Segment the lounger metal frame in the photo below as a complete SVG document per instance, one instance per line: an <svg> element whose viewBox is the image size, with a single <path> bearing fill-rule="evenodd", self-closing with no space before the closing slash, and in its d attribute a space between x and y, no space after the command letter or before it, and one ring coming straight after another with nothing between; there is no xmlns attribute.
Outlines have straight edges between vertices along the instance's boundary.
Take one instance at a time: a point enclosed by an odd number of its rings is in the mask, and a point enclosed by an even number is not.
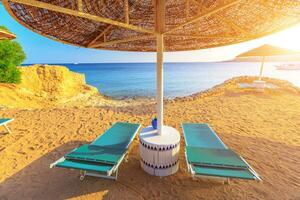
<svg viewBox="0 0 300 200"><path fill-rule="evenodd" d="M122 162L125 157L125 161L127 160L128 152L126 152L121 158L117 164L115 165L114 166L111 170L107 171L107 175L106 175L91 171L83 170L80 171L80 180L83 181L85 177L86 176L90 176L94 177L110 179L115 180L117 180L118 174L119 166Z"/></svg>
<svg viewBox="0 0 300 200"><path fill-rule="evenodd" d="M0 126L4 126L7 132L10 133L11 133L11 131L8 127L7 124L13 121L14 119L13 118L1 124Z"/></svg>
<svg viewBox="0 0 300 200"><path fill-rule="evenodd" d="M86 175L87 176L91 176L95 177L104 178L108 179L117 180L118 170L119 165L120 165L125 157L126 156L127 158L128 153L126 152L121 158L117 164L113 166L112 170L106 171L106 175L104 174L98 173L93 171L85 170L80 170L80 180L83 181ZM52 168L56 167L56 164L64 161L65 159L65 157L61 157L61 158L54 162L55 163L50 164L50 168ZM75 169L70 169L73 170L77 170ZM112 175L115 174L115 176Z"/></svg>
<svg viewBox="0 0 300 200"><path fill-rule="evenodd" d="M83 181L85 177L85 176L89 176L108 179L115 180L117 180L119 167L122 162L123 162L124 158L126 163L128 160L128 156L129 146L132 142L136 136L141 127L141 125L139 125L139 126L134 134L134 135L127 146L127 150L121 157L116 165L114 165L112 169L107 171L106 174L101 174L93 171L85 170L80 170L80 180ZM56 161L54 163L50 164L50 168L56 167L56 164L65 160L65 158L64 156L62 157ZM95 139L95 140L99 138L100 136Z"/></svg>

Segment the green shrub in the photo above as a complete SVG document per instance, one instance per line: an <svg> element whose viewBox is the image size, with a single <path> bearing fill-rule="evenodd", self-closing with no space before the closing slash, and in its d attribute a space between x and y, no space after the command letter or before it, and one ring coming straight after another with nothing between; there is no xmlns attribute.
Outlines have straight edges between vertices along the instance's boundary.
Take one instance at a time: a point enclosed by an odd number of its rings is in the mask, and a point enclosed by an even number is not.
<svg viewBox="0 0 300 200"><path fill-rule="evenodd" d="M21 72L16 68L25 60L26 56L21 46L18 42L9 40L0 40L0 82L5 83L20 83L21 79Z"/></svg>

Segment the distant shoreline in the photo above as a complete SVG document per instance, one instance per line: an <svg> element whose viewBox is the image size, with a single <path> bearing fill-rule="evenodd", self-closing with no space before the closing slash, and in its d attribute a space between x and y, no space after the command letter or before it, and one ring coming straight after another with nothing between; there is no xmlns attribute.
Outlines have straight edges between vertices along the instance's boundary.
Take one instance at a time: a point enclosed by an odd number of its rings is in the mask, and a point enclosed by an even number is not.
<svg viewBox="0 0 300 200"><path fill-rule="evenodd" d="M85 75L85 80L87 84L96 87L101 94L107 98L114 100L131 100L150 99L152 102L156 97L156 86L155 63L119 63L115 64L111 63L101 64L94 63L84 64L78 63L80 64L57 64L60 66L65 66L71 71ZM166 63L165 65L164 96L166 100L172 100L178 98L183 98L211 88L231 78L239 76L257 76L259 73L259 62L229 62L201 63ZM294 72L279 71L272 65L276 65L276 63L267 63L264 72L264 76L273 78L277 78L289 81L300 88L300 83L297 77L300 77L300 71ZM26 64L25 66L30 66Z"/></svg>

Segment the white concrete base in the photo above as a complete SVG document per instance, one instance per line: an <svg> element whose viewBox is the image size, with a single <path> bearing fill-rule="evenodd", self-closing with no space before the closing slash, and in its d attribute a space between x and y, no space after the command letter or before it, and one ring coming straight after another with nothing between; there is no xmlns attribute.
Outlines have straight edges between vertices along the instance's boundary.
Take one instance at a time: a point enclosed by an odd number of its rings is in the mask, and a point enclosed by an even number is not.
<svg viewBox="0 0 300 200"><path fill-rule="evenodd" d="M179 167L178 160L179 156L180 144L180 135L178 131L172 127L166 126L163 127L163 132L160 136L155 128L154 130L150 125L141 131L140 136L140 145L141 167L148 173L152 175L159 176L167 176L176 173Z"/></svg>
<svg viewBox="0 0 300 200"><path fill-rule="evenodd" d="M253 87L256 88L260 89L264 89L266 85L266 82L261 80L254 80L253 83Z"/></svg>

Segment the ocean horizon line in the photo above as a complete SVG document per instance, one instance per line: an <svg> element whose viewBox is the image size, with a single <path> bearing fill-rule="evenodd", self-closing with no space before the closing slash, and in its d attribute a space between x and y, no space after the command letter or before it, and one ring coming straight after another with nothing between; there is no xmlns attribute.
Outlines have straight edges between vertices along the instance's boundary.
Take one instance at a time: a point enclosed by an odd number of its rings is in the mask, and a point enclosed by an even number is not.
<svg viewBox="0 0 300 200"><path fill-rule="evenodd" d="M38 64L45 65L59 65L78 64L156 64L156 62L68 62L64 63L56 62L58 63L44 62L37 62L33 63L24 63L20 66L29 65L34 65ZM171 64L175 63L177 64L196 63L194 64L200 63L204 63L202 64L209 63L251 63L260 63L260 61L258 60L244 60L246 61L241 60L237 60L231 59L233 60L217 61L195 61L187 62L189 61L181 62L164 62L164 64ZM300 60L283 61L279 61L276 60L272 61L266 61L266 63L296 63L300 62Z"/></svg>
<svg viewBox="0 0 300 200"><path fill-rule="evenodd" d="M156 62L74 62L58 63L60 62L54 63L40 62L37 62L33 63L24 63L21 65L29 65L42 64L46 65L46 64L50 65L61 64L156 64ZM230 61L215 61L199 62L200 61L194 62L164 62L164 64L177 63L209 63L218 63L229 62L233 61L234 62L233 60L228 60Z"/></svg>

